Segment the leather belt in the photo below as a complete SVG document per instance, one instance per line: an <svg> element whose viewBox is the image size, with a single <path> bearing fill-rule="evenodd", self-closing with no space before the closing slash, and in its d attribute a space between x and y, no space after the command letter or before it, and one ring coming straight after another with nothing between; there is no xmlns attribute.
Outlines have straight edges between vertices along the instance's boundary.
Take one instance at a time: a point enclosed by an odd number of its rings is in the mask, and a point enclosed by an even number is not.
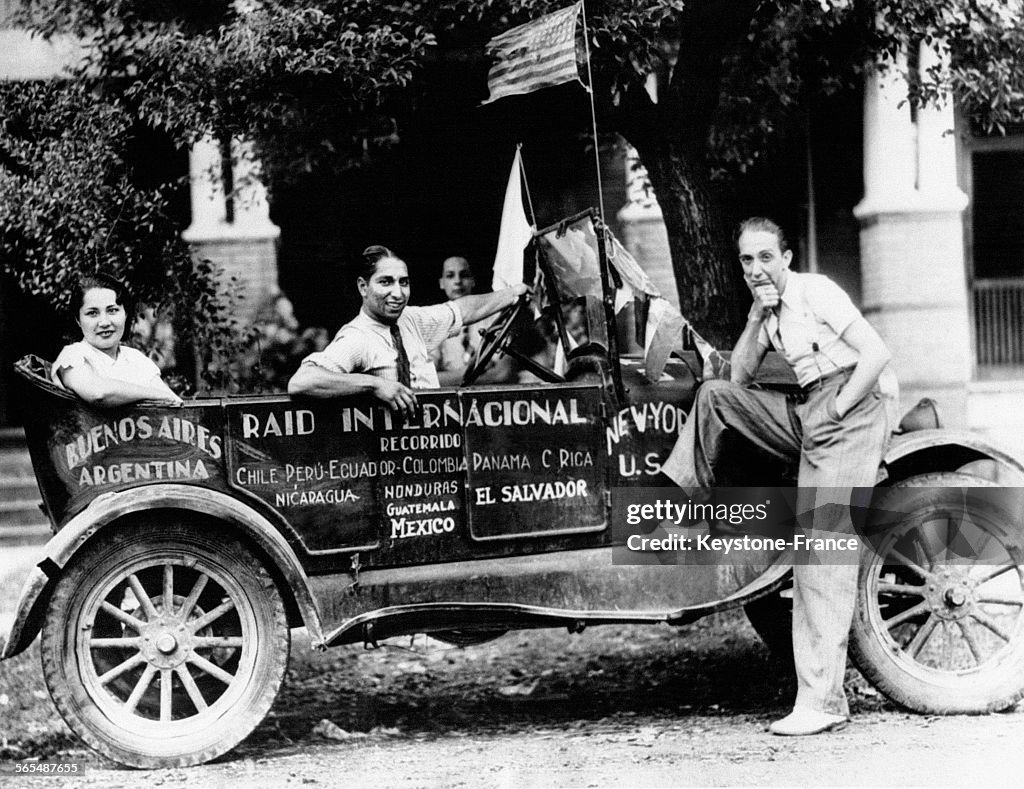
<svg viewBox="0 0 1024 789"><path fill-rule="evenodd" d="M842 376L848 376L856 366L852 365L847 367L839 368L805 385L801 386L801 390L806 394L820 388L825 385Z"/></svg>

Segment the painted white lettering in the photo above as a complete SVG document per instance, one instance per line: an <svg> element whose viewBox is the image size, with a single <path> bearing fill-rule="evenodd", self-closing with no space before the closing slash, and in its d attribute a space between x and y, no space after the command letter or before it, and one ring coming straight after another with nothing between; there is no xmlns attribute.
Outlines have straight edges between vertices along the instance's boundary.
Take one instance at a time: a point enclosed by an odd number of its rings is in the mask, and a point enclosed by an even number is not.
<svg viewBox="0 0 1024 789"><path fill-rule="evenodd" d="M528 502L583 497L587 496L587 480L578 479L564 482L560 481L552 483L529 483L521 485L501 486L501 501L505 503Z"/></svg>

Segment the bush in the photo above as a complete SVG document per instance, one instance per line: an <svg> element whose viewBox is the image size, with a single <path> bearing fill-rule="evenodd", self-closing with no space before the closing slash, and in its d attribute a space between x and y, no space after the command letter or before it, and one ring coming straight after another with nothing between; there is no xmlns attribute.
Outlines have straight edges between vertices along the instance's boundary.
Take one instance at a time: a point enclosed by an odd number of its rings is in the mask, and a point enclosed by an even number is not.
<svg viewBox="0 0 1024 789"><path fill-rule="evenodd" d="M153 132L117 102L100 101L83 81L0 83L0 103L6 111L0 126L0 267L25 292L43 298L57 314L66 310L78 275L103 269L130 283L138 301L148 305L151 322L172 324L179 349L202 349L198 365L189 353L177 353L174 367L164 358L164 368L194 381L198 389L238 390L238 369L228 361L238 359L250 341L249 331L232 320L232 293L219 285L216 269L210 261L196 261L180 235L185 176L154 177L151 166ZM152 332L148 341L159 341Z"/></svg>

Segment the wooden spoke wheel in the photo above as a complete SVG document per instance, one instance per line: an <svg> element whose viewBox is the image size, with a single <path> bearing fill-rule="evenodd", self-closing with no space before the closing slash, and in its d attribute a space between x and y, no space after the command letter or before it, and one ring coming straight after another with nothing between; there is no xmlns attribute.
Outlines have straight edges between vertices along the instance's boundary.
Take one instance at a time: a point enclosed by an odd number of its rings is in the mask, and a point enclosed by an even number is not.
<svg viewBox="0 0 1024 789"><path fill-rule="evenodd" d="M249 734L268 712L288 666L289 634L283 602L273 580L249 550L227 533L203 524L192 529L182 524L161 522L114 529L84 548L65 569L50 601L42 634L42 663L49 691L66 722L88 745L117 762L136 767L184 766L204 762L226 752Z"/></svg>
<svg viewBox="0 0 1024 789"><path fill-rule="evenodd" d="M979 713L1005 708L1024 696L1024 559L1019 507L1011 501L1016 492L984 488L992 483L962 473L925 474L895 485L877 502L873 511L888 523L872 531L860 569L857 612L851 633L850 652L862 673L891 699L907 707L925 713Z"/></svg>

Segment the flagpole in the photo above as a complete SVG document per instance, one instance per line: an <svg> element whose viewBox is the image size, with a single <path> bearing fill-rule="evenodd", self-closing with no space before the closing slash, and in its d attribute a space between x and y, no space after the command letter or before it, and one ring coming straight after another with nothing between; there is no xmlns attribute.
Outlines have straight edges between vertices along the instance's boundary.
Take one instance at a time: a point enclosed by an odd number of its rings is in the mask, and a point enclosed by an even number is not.
<svg viewBox="0 0 1024 789"><path fill-rule="evenodd" d="M519 160L520 172L526 191L526 196L531 218L531 223L535 228L537 223L532 202L532 198L525 170L525 166L522 157L521 150L523 145L521 142L517 144L517 151L519 154Z"/></svg>
<svg viewBox="0 0 1024 789"><path fill-rule="evenodd" d="M592 125L592 132L598 192L599 211L602 224L606 225L601 174L601 166L599 154L598 137L592 75L591 71L589 41L586 9L584 0L580 0L583 23L583 33L588 82L586 89L589 95Z"/></svg>

